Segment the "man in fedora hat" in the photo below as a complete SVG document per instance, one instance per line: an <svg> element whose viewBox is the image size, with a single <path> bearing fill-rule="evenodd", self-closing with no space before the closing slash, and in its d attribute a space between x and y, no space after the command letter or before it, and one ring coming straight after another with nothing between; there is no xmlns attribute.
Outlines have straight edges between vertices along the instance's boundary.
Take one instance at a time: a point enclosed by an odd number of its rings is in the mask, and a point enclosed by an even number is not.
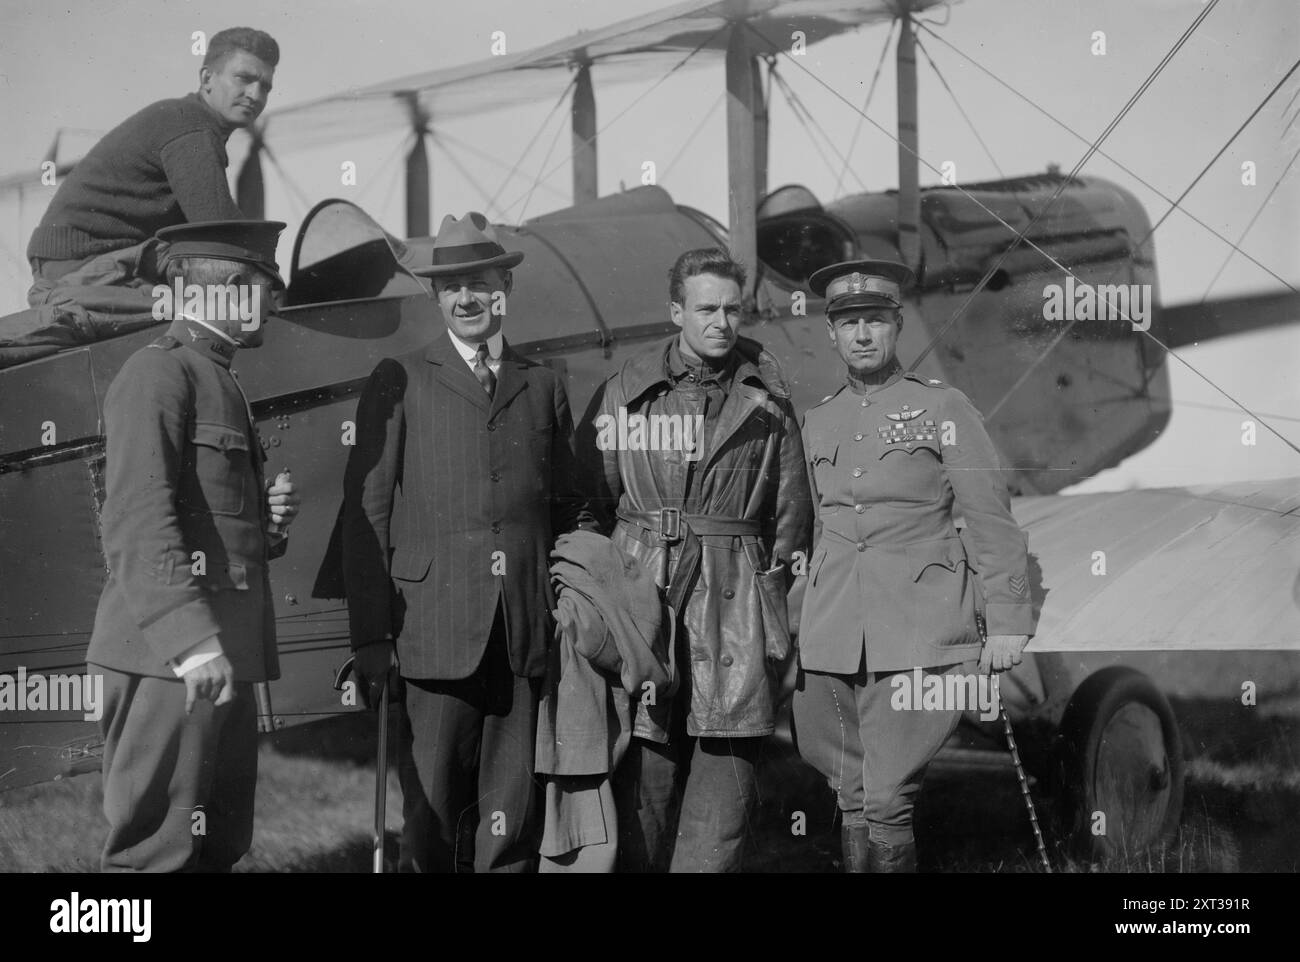
<svg viewBox="0 0 1300 962"><path fill-rule="evenodd" d="M105 676L103 781L104 811L111 825L101 861L104 871L230 870L251 844L257 760L254 684L279 677L268 561L285 553L285 528L297 512L298 498L286 474L266 485L262 454L247 402L230 366L238 349L260 346L274 290L283 286L273 255L283 223L240 220L179 225L157 232L169 246L162 266L177 289L203 294L172 299L168 332L130 357L110 385L104 403L106 454L102 534L109 575L99 603L86 660Z"/></svg>
<svg viewBox="0 0 1300 962"><path fill-rule="evenodd" d="M912 274L902 263L865 260L831 265L813 274L809 282L815 295L826 297L828 338L846 367L846 385L806 413L803 436L817 518L799 641L799 674L793 704L793 724L799 754L828 778L843 817L842 840L845 871L915 871L912 810L928 764L954 730L965 707L930 695L974 687L1018 663L1035 621L1028 589L1026 538L1009 511L1009 494L994 447L975 408L962 391L902 369L895 354L902 323L902 294ZM975 554L967 557L953 515L961 514ZM982 594L988 635L985 642L977 626L977 597Z"/></svg>
<svg viewBox="0 0 1300 962"><path fill-rule="evenodd" d="M477 822L472 856L475 871L525 871L535 863L533 762L536 716L554 605L546 569L555 537L590 519L575 483L572 421L564 385L551 369L528 361L508 347L501 329L513 275L524 254L507 252L482 214L471 212L463 218L445 217L434 242L431 265L414 270L431 281L446 326L427 347L378 364L363 391L357 411L357 440L346 469L343 515L343 566L359 682L370 705L394 666L405 683L400 772L405 804L400 867L410 871L453 871L467 859L456 843Z"/></svg>

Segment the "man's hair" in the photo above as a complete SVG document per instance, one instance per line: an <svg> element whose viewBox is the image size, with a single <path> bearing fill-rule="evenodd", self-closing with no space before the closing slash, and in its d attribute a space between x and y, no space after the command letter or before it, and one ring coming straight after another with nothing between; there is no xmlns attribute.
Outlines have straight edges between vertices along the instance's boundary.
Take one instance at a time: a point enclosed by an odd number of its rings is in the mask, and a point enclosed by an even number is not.
<svg viewBox="0 0 1300 962"><path fill-rule="evenodd" d="M277 66L280 55L278 44L270 35L262 31L245 27L236 27L223 30L214 35L209 42L203 63L204 67L216 70L228 56L239 50L245 51L255 56L273 68Z"/></svg>
<svg viewBox="0 0 1300 962"><path fill-rule="evenodd" d="M186 285L192 284L204 286L225 284L228 277L233 274L240 274L247 283L256 283L260 277L270 283L270 275L256 265L245 262L205 257L183 257L170 259L166 264L165 275L167 284L171 285L177 277L181 277Z"/></svg>
<svg viewBox="0 0 1300 962"><path fill-rule="evenodd" d="M675 303L684 303L684 285L688 278L703 274L710 274L733 280L743 289L745 285L747 274L744 265L738 262L726 251L721 248L714 247L690 250L680 255L669 272L670 290L670 300Z"/></svg>

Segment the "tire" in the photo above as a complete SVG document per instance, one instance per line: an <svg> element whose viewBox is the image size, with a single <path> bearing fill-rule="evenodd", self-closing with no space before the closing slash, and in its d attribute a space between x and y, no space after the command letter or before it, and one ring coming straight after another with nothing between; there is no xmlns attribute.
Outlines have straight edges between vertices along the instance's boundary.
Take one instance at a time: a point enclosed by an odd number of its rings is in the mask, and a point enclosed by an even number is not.
<svg viewBox="0 0 1300 962"><path fill-rule="evenodd" d="M1116 666L1098 671L1077 688L1068 705L1059 730L1062 783L1066 819L1078 848L1096 859L1124 858L1166 842L1176 831L1181 817L1184 783L1184 762L1178 724L1169 703L1147 677L1134 669Z"/></svg>

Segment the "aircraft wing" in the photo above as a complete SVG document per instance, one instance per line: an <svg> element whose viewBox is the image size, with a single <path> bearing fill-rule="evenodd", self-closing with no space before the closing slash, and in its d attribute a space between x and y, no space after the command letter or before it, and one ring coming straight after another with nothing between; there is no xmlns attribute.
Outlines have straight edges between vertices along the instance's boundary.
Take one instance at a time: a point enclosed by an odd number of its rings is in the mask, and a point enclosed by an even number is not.
<svg viewBox="0 0 1300 962"><path fill-rule="evenodd" d="M1300 295L1290 291L1283 291L1231 297L1222 297L1202 302L1194 302L1162 307L1163 319L1167 333L1165 341L1168 347L1175 348L1224 336L1275 326L1288 325L1300 320Z"/></svg>
<svg viewBox="0 0 1300 962"><path fill-rule="evenodd" d="M434 122L526 104L555 101L569 82L573 65L591 63L595 82L654 81L691 54L690 66L720 62L728 43L727 23L743 19L768 42L767 52L790 49L794 32L801 30L808 45L865 24L892 19L896 4L885 0L687 0L652 13L574 35L534 49L509 52L519 40L505 25L507 54L472 63L410 75L265 113L258 128L268 145L294 148L409 128L413 101ZM912 0L913 13L939 4L942 0Z"/></svg>
<svg viewBox="0 0 1300 962"><path fill-rule="evenodd" d="M1300 650L1300 477L1215 487L1133 490L1104 494L1018 498L1013 511L1029 535L1031 589L1041 620L1028 651Z"/></svg>

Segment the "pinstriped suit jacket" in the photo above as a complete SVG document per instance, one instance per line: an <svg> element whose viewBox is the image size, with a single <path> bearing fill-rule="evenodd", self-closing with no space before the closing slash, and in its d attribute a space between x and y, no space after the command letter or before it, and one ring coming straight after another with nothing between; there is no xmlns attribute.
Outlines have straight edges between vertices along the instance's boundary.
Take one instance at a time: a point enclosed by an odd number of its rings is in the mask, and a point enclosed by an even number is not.
<svg viewBox="0 0 1300 962"><path fill-rule="evenodd" d="M518 676L543 676L554 601L549 582L549 554L556 536L590 520L576 477L572 421L564 385L552 370L524 359L505 344L494 398L489 398L444 332L429 347L378 364L363 391L356 415L357 436L345 473L342 556L353 646L394 638L403 677L452 681L472 675L484 653L499 601L503 600L511 668Z"/></svg>

